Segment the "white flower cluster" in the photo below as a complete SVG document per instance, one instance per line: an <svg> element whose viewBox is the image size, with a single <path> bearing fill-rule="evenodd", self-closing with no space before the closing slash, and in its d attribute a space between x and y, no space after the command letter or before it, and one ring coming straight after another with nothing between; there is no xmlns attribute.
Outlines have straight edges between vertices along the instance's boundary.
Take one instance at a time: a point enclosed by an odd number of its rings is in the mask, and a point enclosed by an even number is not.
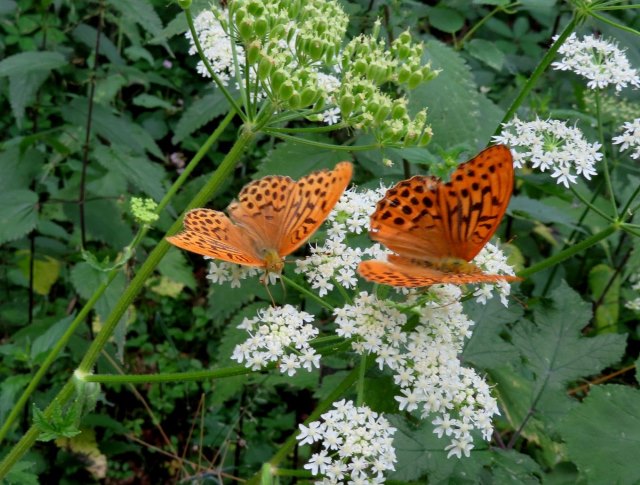
<svg viewBox="0 0 640 485"><path fill-rule="evenodd" d="M327 238L322 245L311 248L311 255L304 259L296 261L296 273L303 273L313 288L318 291L319 296L323 296L333 289L335 282L348 289L355 288L357 284L356 269L363 256L378 258L383 257L386 253L378 243L365 249L351 247L346 244L345 240L349 234L361 234L367 230L370 214L374 211L377 201L384 195L385 189L381 188L376 190L367 190L363 192L358 192L353 189L345 191L328 218Z"/></svg>
<svg viewBox="0 0 640 485"><path fill-rule="evenodd" d="M639 297L625 303L625 307L633 311L640 312L640 297ZM632 275L630 279L631 279L632 283L631 289L634 291L640 291L640 273L635 273L637 274Z"/></svg>
<svg viewBox="0 0 640 485"><path fill-rule="evenodd" d="M580 39L573 32L557 52L563 56L560 62L554 62L551 66L558 70L571 71L588 79L587 86L592 89L603 88L613 84L618 92L630 84L636 87L640 87L640 78L637 71L632 68L623 50L619 49L615 43L599 39L594 36L588 35Z"/></svg>
<svg viewBox="0 0 640 485"><path fill-rule="evenodd" d="M620 150L624 151L630 148L634 150L630 155L631 158L636 159L640 159L640 118L637 118L630 122L625 122L621 128L625 132L621 135L613 138L612 143L615 144L620 144Z"/></svg>
<svg viewBox="0 0 640 485"><path fill-rule="evenodd" d="M384 483L384 471L393 470L396 457L392 442L395 431L386 418L365 406L357 407L350 401L343 400L333 404L334 408L321 416L322 421L311 422L308 427L300 424L300 433L297 437L301 445L321 442L322 450L314 454L304 468L310 470L313 475L322 475L325 479L314 483L324 485L345 483L354 484L373 484Z"/></svg>
<svg viewBox="0 0 640 485"><path fill-rule="evenodd" d="M599 151L602 146L596 142L592 144L587 141L581 131L576 127L567 126L565 122L557 120L539 120L524 122L515 117L510 121L504 124L502 134L492 138L495 142L511 146L514 157L514 166L518 169L528 163L534 168L543 171L552 170L551 176L556 179L558 184L562 184L569 189L569 183L576 183L577 176L581 175L588 180L597 173L594 167L595 163L602 159L602 155Z"/></svg>
<svg viewBox="0 0 640 485"><path fill-rule="evenodd" d="M309 341L316 337L319 330L309 323L315 318L311 314L298 310L290 304L283 307L270 307L251 319L245 318L238 328L246 330L250 334L250 338L243 343L236 346L231 358L239 363L245 362L246 367L256 370L260 370L272 362L279 361L279 368L281 372L293 376L301 367L310 372L314 367L319 368L320 362L320 355L309 345Z"/></svg>
<svg viewBox="0 0 640 485"><path fill-rule="evenodd" d="M487 243L478 255L474 258L473 263L483 269L484 272L491 274L504 274L514 276L516 271L507 262L507 257L498 246L491 243ZM503 280L496 283L482 285L475 290L474 295L478 303L485 304L488 300L493 298L493 291L497 289L501 302L505 307L508 306L508 297L510 293L511 286L509 282Z"/></svg>
<svg viewBox="0 0 640 485"><path fill-rule="evenodd" d="M468 456L473 447L472 430L480 430L485 440L490 439L493 430L491 418L499 412L496 400L491 396L489 384L472 369L463 367L458 357L465 339L471 335L470 327L474 324L464 313L460 302L461 290L458 286L447 285L429 288L433 300L413 309L419 313L419 325L409 333L401 331L408 319L388 302L379 300L365 292L360 293L353 304L335 310L337 333L348 338L354 338L353 349L360 353L376 353L376 361L381 368L387 367L394 373L394 381L401 389L401 395L396 396L400 410L412 411L419 410L423 418L433 414L438 415L432 422L436 427L434 431L439 437L445 435L451 439L450 443L445 449L449 451L448 456Z"/></svg>
<svg viewBox="0 0 640 485"><path fill-rule="evenodd" d="M211 10L205 9L194 18L194 27L198 35L198 39L203 51L213 70L219 77L223 85L227 86L232 75L234 75L234 66L232 46L232 41L222 27L220 23ZM204 77L211 77L202 60L197 63L197 72ZM197 50L190 31L187 31L186 36L190 43L189 55L197 54ZM244 50L242 46L236 44L236 53L239 60L245 60Z"/></svg>
<svg viewBox="0 0 640 485"><path fill-rule="evenodd" d="M231 288L240 288L242 280L259 276L264 278L265 270L261 268L246 266L217 260L211 262L209 268L209 272L206 278L213 284L223 285L230 282ZM280 275L270 271L267 275L268 279L267 284L273 284L279 279ZM205 256L205 259L212 259L210 258Z"/></svg>

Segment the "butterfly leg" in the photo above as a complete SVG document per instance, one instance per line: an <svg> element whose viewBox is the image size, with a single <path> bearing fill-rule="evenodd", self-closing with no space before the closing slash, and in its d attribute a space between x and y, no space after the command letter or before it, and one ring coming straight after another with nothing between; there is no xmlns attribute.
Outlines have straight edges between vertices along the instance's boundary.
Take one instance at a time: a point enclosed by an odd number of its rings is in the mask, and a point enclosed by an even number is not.
<svg viewBox="0 0 640 485"><path fill-rule="evenodd" d="M274 299L272 294L268 287L269 281L269 276L268 271L264 271L266 272L260 277L260 283L264 285L265 289L271 300L273 308L277 306Z"/></svg>

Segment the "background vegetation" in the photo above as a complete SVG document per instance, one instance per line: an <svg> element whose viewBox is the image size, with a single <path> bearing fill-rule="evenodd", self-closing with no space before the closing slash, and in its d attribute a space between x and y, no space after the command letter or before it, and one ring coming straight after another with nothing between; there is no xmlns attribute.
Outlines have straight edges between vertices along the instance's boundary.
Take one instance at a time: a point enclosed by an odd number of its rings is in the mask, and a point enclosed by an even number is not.
<svg viewBox="0 0 640 485"><path fill-rule="evenodd" d="M329 359L322 370L289 378L271 373L246 373L229 378L142 384L108 384L78 391L98 400L95 410L82 417L83 433L74 439L64 436L79 414L50 421L39 414L65 385L117 303L127 308L97 362L95 373L149 374L228 368L233 346L244 338L235 326L270 301L258 281L246 281L240 289L208 285L205 260L173 248L160 262L135 301L117 302L141 266L198 191L207 183L238 136L240 120L229 114L229 105L212 83L195 72L197 57L187 55L186 18L178 5L154 0L54 1L0 0L0 91L2 139L0 146L0 340L0 423L5 423L41 366L52 364L20 411L2 431L2 456L7 454L35 420L50 442L31 447L8 475L9 483L110 483L214 482L234 476L248 478L269 460L302 421L353 371L349 356ZM492 445L475 448L470 458L447 458L428 421L396 424L397 471L388 477L398 483L537 483L613 483L636 483L640 478L640 392L637 388L638 314L623 305L638 293L630 288L640 268L639 239L619 231L570 259L529 276L506 309L493 299L485 307L469 302L467 310L478 326L464 353L465 362L486 373L503 410ZM426 42L425 56L441 76L411 93L411 108L426 108L435 136L426 149L362 151L350 155L261 136L221 183L209 207L223 209L247 181L269 174L301 175L351 157L356 163L355 184L371 188L434 167L437 174L488 144L510 104L573 13L570 4L545 0L511 4L491 0L428 2L365 0L342 2L351 19L349 34L369 31L377 17L390 40L407 27ZM502 232L518 268L530 266L606 228L607 222L544 174L522 170ZM553 117L577 122L590 140L599 140L594 95L575 75L548 70L518 110L522 119ZM625 9L601 14L636 31L624 31L590 17L580 29L618 40L633 65L640 66L639 14ZM638 117L637 91L625 90L621 95L603 94L602 127L608 140L622 123ZM624 204L640 181L638 163L612 152L614 195ZM391 379L371 368L365 400L376 411L399 413L390 397ZM129 202L134 194L163 202L163 211L151 230L141 229L130 215ZM606 207L601 175L576 189L598 207ZM195 154L203 159L174 197L164 198L188 162ZM289 290L286 296L275 286L275 300L302 304L310 313L321 313L317 303ZM338 132L315 140L368 144L367 135ZM82 322L64 347L55 348L73 320ZM295 450L289 464L292 469L304 462L309 451ZM100 288L104 290L91 312L78 313ZM208 147L207 140L217 128L221 135ZM330 293L327 301L339 303L341 295ZM208 3L194 2L194 13Z"/></svg>

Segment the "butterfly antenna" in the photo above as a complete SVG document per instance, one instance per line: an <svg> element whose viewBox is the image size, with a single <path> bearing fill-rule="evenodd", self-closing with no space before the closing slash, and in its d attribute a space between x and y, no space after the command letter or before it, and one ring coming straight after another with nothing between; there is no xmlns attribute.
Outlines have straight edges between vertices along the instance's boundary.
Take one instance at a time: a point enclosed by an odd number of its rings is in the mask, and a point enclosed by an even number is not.
<svg viewBox="0 0 640 485"><path fill-rule="evenodd" d="M287 291L286 286L283 279L281 278L279 278L279 279L283 292L285 300L287 296Z"/></svg>

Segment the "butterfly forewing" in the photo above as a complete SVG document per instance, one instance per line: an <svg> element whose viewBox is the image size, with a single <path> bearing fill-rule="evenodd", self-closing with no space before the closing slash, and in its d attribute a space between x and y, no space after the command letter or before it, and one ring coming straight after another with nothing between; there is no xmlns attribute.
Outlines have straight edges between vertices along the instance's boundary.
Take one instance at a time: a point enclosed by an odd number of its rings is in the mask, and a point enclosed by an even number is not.
<svg viewBox="0 0 640 485"><path fill-rule="evenodd" d="M256 251L253 239L247 236L240 227L236 226L223 212L207 209L194 209L186 214L184 220L184 231L176 235L166 238L170 243L183 249L202 255L234 263L253 266L264 267L264 262L261 257Z"/></svg>
<svg viewBox="0 0 640 485"><path fill-rule="evenodd" d="M289 200L281 226L279 254L286 255L294 251L304 243L318 228L328 216L351 180L353 169L352 164L348 162L341 162L332 170L317 171L302 178L297 182L294 194Z"/></svg>

